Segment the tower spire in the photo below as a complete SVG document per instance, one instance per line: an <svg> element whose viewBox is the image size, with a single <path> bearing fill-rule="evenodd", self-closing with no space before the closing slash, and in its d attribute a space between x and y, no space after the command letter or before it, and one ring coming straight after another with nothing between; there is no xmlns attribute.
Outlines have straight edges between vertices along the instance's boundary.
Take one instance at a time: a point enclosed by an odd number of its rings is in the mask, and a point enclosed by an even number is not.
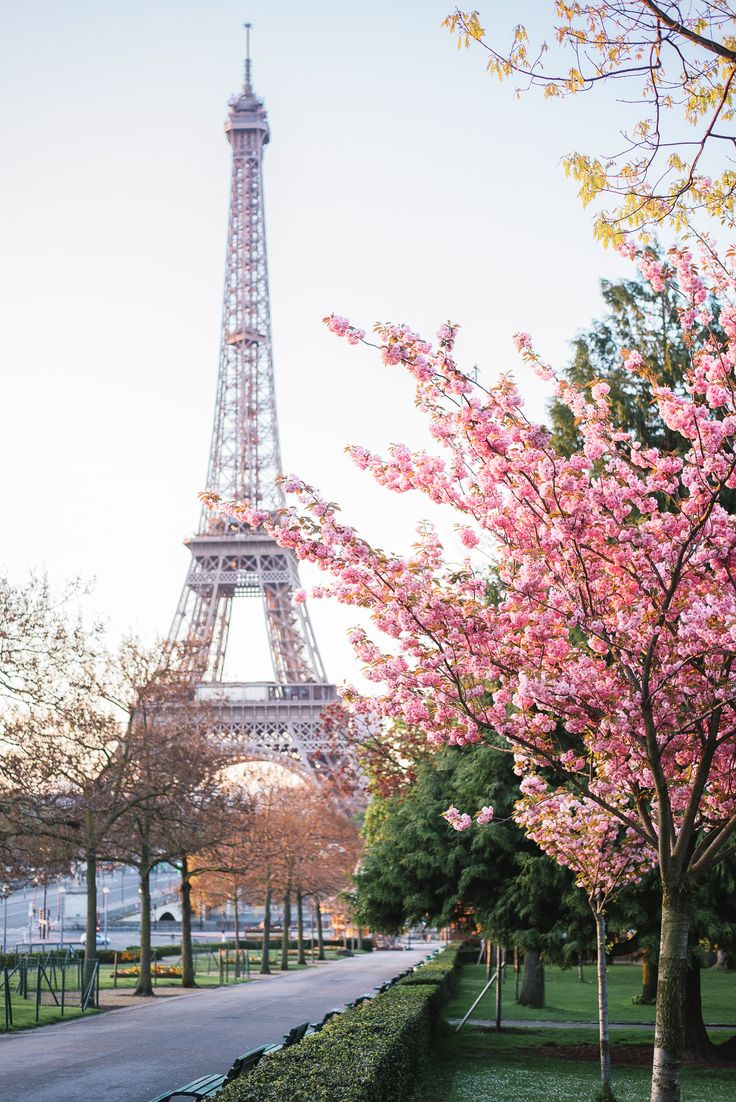
<svg viewBox="0 0 736 1102"><path fill-rule="evenodd" d="M252 95L251 69L250 44L250 32L252 27L252 23L244 23L243 27L246 33L246 52L244 76L244 93L247 95Z"/></svg>

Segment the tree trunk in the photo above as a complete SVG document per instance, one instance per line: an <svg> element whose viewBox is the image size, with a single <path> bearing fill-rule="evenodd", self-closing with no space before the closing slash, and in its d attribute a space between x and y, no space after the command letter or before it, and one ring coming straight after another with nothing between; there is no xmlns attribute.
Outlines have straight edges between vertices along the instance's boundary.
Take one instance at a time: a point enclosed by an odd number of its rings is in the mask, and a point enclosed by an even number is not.
<svg viewBox="0 0 736 1102"><path fill-rule="evenodd" d="M652 958L652 954L650 949L645 949L642 961L642 991L637 1001L638 1003L646 1005L655 1005L657 996L658 974L659 974L658 965Z"/></svg>
<svg viewBox="0 0 736 1102"><path fill-rule="evenodd" d="M318 960L323 961L325 960L325 956L321 908L319 899L318 899L315 906L317 922L318 946Z"/></svg>
<svg viewBox="0 0 736 1102"><path fill-rule="evenodd" d="M671 888L663 886L662 920L659 959L659 977L656 1008L654 1053L651 1098L651 1102L681 1102L681 1068L685 1026L684 1017L687 963L688 933L691 903L691 897L684 885Z"/></svg>
<svg viewBox="0 0 736 1102"><path fill-rule="evenodd" d="M288 970L289 966L289 959L288 955L289 945L289 929L291 922L291 892L287 891L284 898L283 917L283 929L280 966L282 970Z"/></svg>
<svg viewBox="0 0 736 1102"><path fill-rule="evenodd" d="M581 951L578 955L578 978L579 982L583 983L585 982L584 971L584 963L583 954Z"/></svg>
<svg viewBox="0 0 736 1102"><path fill-rule="evenodd" d="M601 1102L614 1102L611 1081L611 1064L607 996L606 951L606 933L605 916L602 909L594 907L593 910L596 926L599 1036L600 1069L601 1079Z"/></svg>
<svg viewBox="0 0 736 1102"><path fill-rule="evenodd" d="M518 1000L519 1004L535 1008L542 1008L545 1004L544 966L540 958L540 950L527 948L524 953L524 967L521 991Z"/></svg>
<svg viewBox="0 0 736 1102"><path fill-rule="evenodd" d="M498 944L496 947L496 982L495 1023L496 1032L501 1030L502 1010L502 1002L503 966L505 954L505 950Z"/></svg>
<svg viewBox="0 0 736 1102"><path fill-rule="evenodd" d="M145 863L139 872L141 892L141 936L139 978L133 993L136 996L150 997L154 995L151 971L151 905L150 882L150 867Z"/></svg>
<svg viewBox="0 0 736 1102"><path fill-rule="evenodd" d="M260 970L260 974L271 974L270 963L271 910L271 904L272 892L270 886L266 893L264 913L262 953L262 958Z"/></svg>
<svg viewBox="0 0 736 1102"><path fill-rule="evenodd" d="M239 934L239 917L238 894L237 888L235 887L233 897L234 927L235 953L235 961L234 976L236 980L240 977L241 972L240 963Z"/></svg>
<svg viewBox="0 0 736 1102"><path fill-rule="evenodd" d="M97 887L96 883L97 857L95 851L87 851L86 856L87 899L86 910L84 965L85 986L90 985L97 960ZM94 996L89 1004L94 1006Z"/></svg>
<svg viewBox="0 0 736 1102"><path fill-rule="evenodd" d="M182 857L180 871L181 885L180 889L182 913L181 934L182 988L193 988L197 986L195 977L194 968L192 938L192 919L191 886L189 872L188 857Z"/></svg>
<svg viewBox="0 0 736 1102"><path fill-rule="evenodd" d="M296 895L297 903L297 918L298 940L298 965L306 965L306 960L304 942L304 926L303 903L303 895L300 889Z"/></svg>
<svg viewBox="0 0 736 1102"><path fill-rule="evenodd" d="M696 953L690 953L686 975L685 1002L685 1029L683 1045L683 1058L689 1061L701 1061L716 1062L723 1057L718 1048L710 1039L703 1020L701 989L701 962Z"/></svg>

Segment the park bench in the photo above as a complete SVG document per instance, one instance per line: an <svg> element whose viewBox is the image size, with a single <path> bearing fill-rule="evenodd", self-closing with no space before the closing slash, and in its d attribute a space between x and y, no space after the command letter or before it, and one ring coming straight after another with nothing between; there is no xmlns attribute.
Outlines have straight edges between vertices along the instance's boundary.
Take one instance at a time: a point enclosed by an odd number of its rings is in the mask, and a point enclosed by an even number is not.
<svg viewBox="0 0 736 1102"><path fill-rule="evenodd" d="M213 1097L228 1083L233 1081L249 1070L255 1067L265 1054L280 1049L282 1045L267 1045L250 1050L235 1060L226 1074L210 1074L199 1078L179 1088L165 1092L155 1097L151 1102L170 1102L174 1099L182 1098L205 1099Z"/></svg>
<svg viewBox="0 0 736 1102"><path fill-rule="evenodd" d="M294 1027L286 1034L280 1047L288 1048L302 1040L310 1027L310 1023L306 1022Z"/></svg>
<svg viewBox="0 0 736 1102"><path fill-rule="evenodd" d="M370 1000L374 997L374 991L369 993L365 993L359 996L349 1005L355 1008Z"/></svg>
<svg viewBox="0 0 736 1102"><path fill-rule="evenodd" d="M175 1099L206 1099L214 1097L225 1085L239 1078L242 1074L255 1067L263 1056L292 1046L301 1041L310 1028L310 1022L306 1022L292 1028L284 1037L280 1044L271 1044L250 1050L235 1060L227 1073L206 1075L171 1091L166 1091L150 1100L150 1102L171 1102ZM341 1012L336 1010L329 1014ZM317 1026L311 1027L317 1031Z"/></svg>

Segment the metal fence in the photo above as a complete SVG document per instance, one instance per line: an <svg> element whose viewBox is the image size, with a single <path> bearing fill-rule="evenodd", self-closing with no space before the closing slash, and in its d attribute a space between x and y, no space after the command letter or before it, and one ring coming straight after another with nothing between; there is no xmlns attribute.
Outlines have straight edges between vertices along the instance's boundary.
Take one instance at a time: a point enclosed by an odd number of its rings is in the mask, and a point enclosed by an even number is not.
<svg viewBox="0 0 736 1102"><path fill-rule="evenodd" d="M14 1012L24 1011L23 1018L27 1021L30 1014L38 1025L43 1007L56 1007L63 1018L67 1009L76 1008L83 1013L91 1006L96 1006L99 1001L99 965L96 961L90 978L85 976L83 959L74 957L66 953L49 953L41 955L24 955L13 968L5 967L0 974L2 1017L4 1031L14 1028Z"/></svg>

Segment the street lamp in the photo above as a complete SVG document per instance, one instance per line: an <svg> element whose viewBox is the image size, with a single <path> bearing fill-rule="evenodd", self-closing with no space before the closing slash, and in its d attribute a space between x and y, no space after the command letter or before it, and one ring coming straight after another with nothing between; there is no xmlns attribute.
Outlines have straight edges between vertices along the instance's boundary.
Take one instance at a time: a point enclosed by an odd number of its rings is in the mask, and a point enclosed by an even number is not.
<svg viewBox="0 0 736 1102"><path fill-rule="evenodd" d="M7 913L8 903L8 899L10 892L8 885L3 885L2 896L4 908L3 921L3 954L7 954L7 923L8 917Z"/></svg>
<svg viewBox="0 0 736 1102"><path fill-rule="evenodd" d="M60 933L60 942L63 950L64 945L64 930L65 908L65 889L63 885L59 885L58 890L59 911Z"/></svg>
<svg viewBox="0 0 736 1102"><path fill-rule="evenodd" d="M103 897L104 917L104 938L107 942L108 928L108 898L110 889L107 885L102 888Z"/></svg>
<svg viewBox="0 0 736 1102"><path fill-rule="evenodd" d="M39 934L44 942L48 939L48 919L47 896L47 877L44 871L43 880L43 886L41 916L39 923Z"/></svg>

